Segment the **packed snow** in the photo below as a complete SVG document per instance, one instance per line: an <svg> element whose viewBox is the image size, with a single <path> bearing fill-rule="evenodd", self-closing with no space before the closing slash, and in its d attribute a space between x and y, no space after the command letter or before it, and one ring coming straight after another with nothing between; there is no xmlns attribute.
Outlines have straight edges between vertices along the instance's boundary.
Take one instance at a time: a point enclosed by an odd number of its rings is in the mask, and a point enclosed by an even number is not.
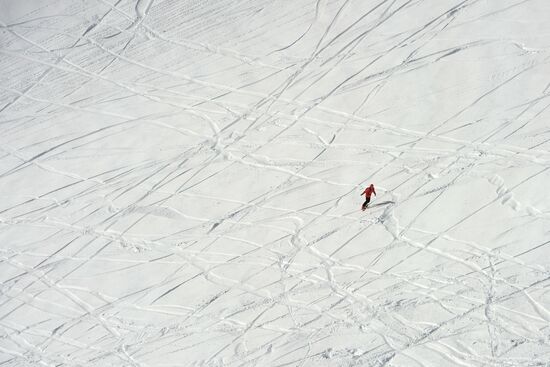
<svg viewBox="0 0 550 367"><path fill-rule="evenodd" d="M550 367L550 1L541 0L0 0L0 366L228 366L373 366L437 367L441 366ZM362 191L372 183L377 190L368 209L361 212Z"/></svg>

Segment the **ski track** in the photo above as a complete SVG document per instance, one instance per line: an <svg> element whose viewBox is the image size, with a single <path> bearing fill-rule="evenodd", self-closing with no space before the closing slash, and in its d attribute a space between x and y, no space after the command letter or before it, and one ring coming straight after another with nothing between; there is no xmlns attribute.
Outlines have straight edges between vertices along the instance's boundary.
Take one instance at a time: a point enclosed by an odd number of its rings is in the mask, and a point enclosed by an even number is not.
<svg viewBox="0 0 550 367"><path fill-rule="evenodd" d="M550 366L550 231L550 203L546 188L550 175L550 47L549 4L542 0L491 1L471 0L308 0L292 1L60 0L45 2L0 1L0 279L0 366L387 366ZM372 181L379 194L364 213L360 192Z"/></svg>

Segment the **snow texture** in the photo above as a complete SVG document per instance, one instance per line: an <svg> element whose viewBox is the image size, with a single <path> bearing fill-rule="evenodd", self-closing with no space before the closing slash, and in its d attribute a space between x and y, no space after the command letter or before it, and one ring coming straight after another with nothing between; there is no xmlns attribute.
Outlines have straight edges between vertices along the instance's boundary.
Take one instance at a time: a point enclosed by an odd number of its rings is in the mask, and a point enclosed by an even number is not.
<svg viewBox="0 0 550 367"><path fill-rule="evenodd" d="M455 366L550 366L550 122L550 1L539 0L0 0L0 366L301 366L395 366L418 367ZM372 182L378 190L371 207L362 213L362 190Z"/></svg>

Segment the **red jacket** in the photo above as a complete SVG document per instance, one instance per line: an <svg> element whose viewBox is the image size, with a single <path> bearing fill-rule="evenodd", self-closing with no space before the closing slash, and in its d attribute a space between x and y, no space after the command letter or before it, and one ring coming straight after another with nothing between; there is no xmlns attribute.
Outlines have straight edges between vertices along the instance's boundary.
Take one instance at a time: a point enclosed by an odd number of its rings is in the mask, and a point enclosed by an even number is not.
<svg viewBox="0 0 550 367"><path fill-rule="evenodd" d="M372 184L368 187L367 187L361 195L365 194L366 197L370 198L370 196L374 193L375 196L376 194L376 192L374 187Z"/></svg>

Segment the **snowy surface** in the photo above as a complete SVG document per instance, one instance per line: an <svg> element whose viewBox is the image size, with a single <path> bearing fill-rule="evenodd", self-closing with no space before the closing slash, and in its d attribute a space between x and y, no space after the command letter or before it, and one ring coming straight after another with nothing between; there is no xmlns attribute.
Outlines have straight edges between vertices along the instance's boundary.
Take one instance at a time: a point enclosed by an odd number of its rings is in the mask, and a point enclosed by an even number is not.
<svg viewBox="0 0 550 367"><path fill-rule="evenodd" d="M0 366L512 366L550 366L550 5L547 0L103 0L0 0ZM378 189L371 208L363 213L361 191L372 182Z"/></svg>

